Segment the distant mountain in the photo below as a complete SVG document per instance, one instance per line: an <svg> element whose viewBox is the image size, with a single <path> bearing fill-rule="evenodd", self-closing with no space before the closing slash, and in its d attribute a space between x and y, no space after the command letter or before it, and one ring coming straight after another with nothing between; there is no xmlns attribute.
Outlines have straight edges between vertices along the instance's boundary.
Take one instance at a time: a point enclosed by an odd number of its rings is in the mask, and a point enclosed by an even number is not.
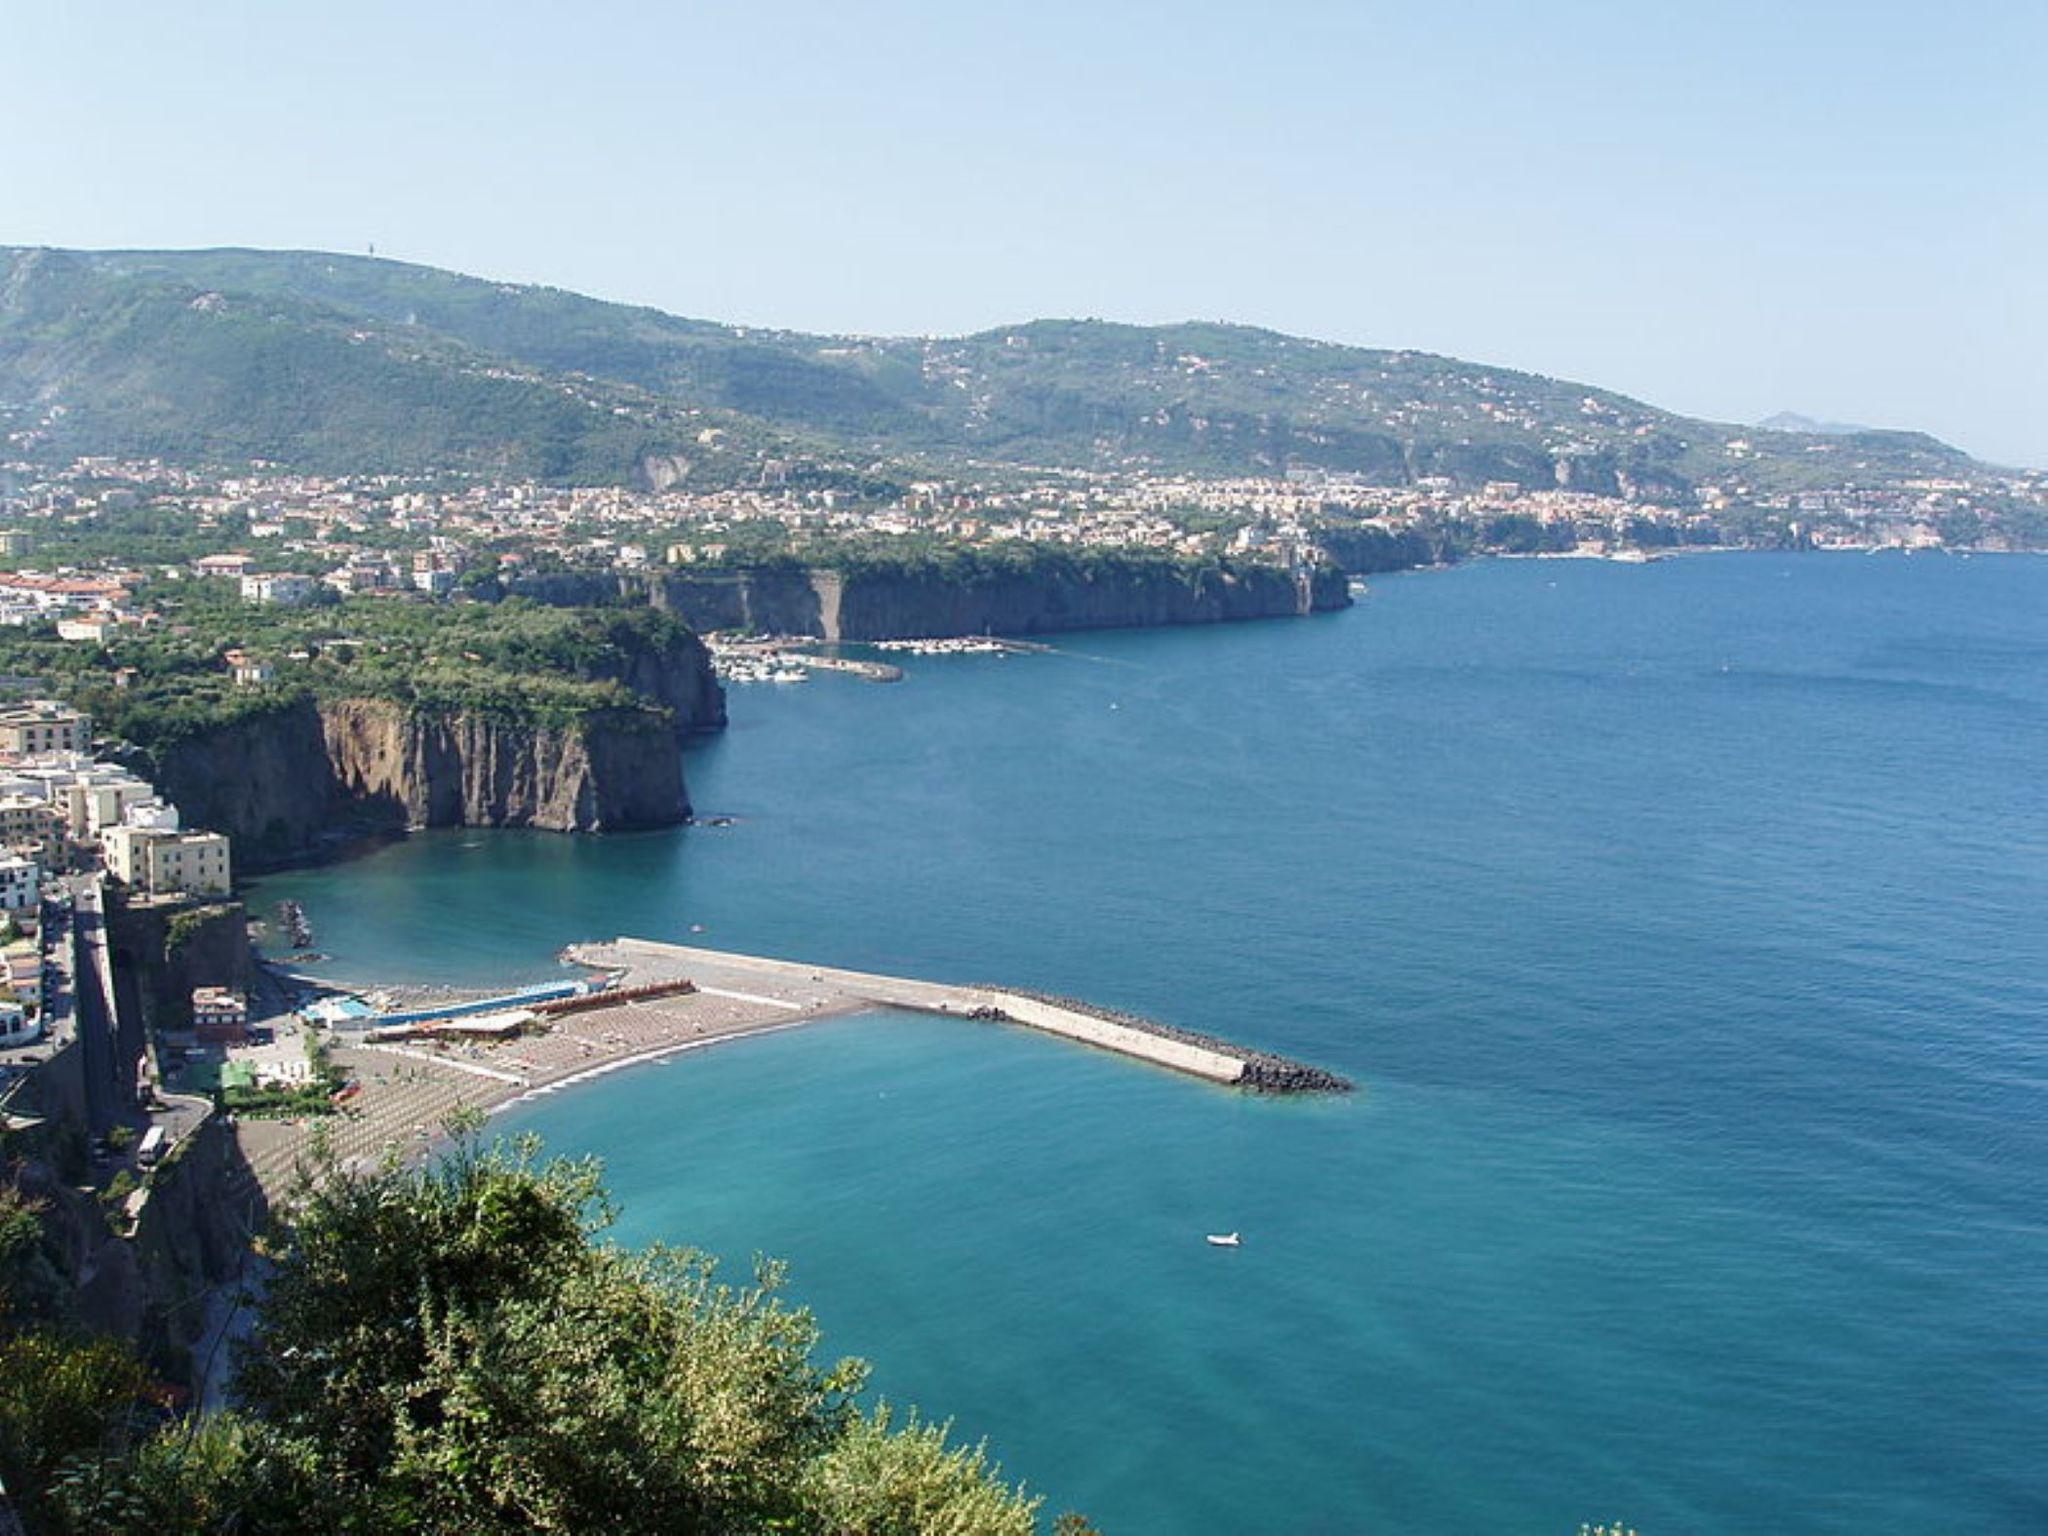
<svg viewBox="0 0 2048 1536"><path fill-rule="evenodd" d="M384 260L309 252L71 252L0 248L0 421L38 457L100 452L230 461L257 457L316 470L446 469L578 482L726 484L793 467L833 475L987 474L1026 469L1244 475L1316 470L1396 484L1432 476L1672 497L1706 484L1769 491L1967 472L1967 456L1923 434L1759 431L1679 417L1604 390L1425 354L1353 348L1220 323L1147 327L1048 319L949 340L834 337L736 327Z"/></svg>
<svg viewBox="0 0 2048 1536"><path fill-rule="evenodd" d="M1813 435L1838 436L1851 436L1870 433L1875 429L1860 425L1819 420L1793 412L1779 412L1756 423L1759 428L1772 431Z"/></svg>

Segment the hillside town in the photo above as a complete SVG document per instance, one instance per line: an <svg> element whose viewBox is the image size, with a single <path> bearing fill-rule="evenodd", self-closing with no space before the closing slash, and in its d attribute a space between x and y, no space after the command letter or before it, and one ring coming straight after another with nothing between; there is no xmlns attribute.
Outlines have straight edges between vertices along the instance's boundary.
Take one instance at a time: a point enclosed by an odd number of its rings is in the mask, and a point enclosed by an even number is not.
<svg viewBox="0 0 2048 1536"><path fill-rule="evenodd" d="M771 462L754 488L703 492L482 482L444 484L413 476L318 476L255 467L242 474L206 474L157 462L85 458L52 473L24 464L0 465L0 604L0 626L55 621L63 638L100 645L156 620L128 599L144 577L193 575L233 580L250 603L300 605L320 593L452 595L466 583L558 569L629 572L824 555L849 542L934 541L967 548L1024 544L1297 562L1347 533L1396 538L1468 529L1471 552L1604 552L1632 547L2031 548L2048 532L2048 475L2030 470L1762 495L1740 484L1699 487L1685 503L1495 481L1473 486L1436 476L1393 487L1309 469L1267 479L1037 471L978 482L917 480L871 495L802 485ZM115 556L63 561L65 547L139 512L158 513L193 558L152 568Z"/></svg>
<svg viewBox="0 0 2048 1536"><path fill-rule="evenodd" d="M2048 524L2048 476L2029 471L1759 496L1738 485L1701 488L1682 503L1500 481L1471 486L1436 476L1393 487L1306 469L1270 478L1044 472L843 491L765 469L757 487L704 492L290 473L262 465L225 475L149 461L83 458L58 471L0 464L0 628L79 648L119 691L135 682L135 668L106 664L125 641L189 636L183 593L260 612L356 598L435 602L502 594L559 573L715 572L765 560L829 562L847 548L1142 550L1172 557L1378 570L1484 554L1578 554L1637 560L1671 548L2012 549L2039 547ZM61 1103L87 1101L96 1179L122 1210L146 1197L146 1172L220 1106L324 1114L357 1086L315 1031L431 1027L439 1076L372 1094L346 1145L369 1156L475 1087L463 1074L506 1082L504 1067L469 1067L449 1057L450 1040L490 1041L554 999L498 998L478 1018L474 1003L380 1011L343 996L315 1006L250 961L248 916L234 900L234 854L223 832L194 827L85 712L50 696L45 676L0 677L0 1112L20 1124ZM770 637L714 636L713 657L727 681L789 682L830 666L882 681L902 674L890 663L795 653ZM229 642L206 662L224 690L264 690L306 655ZM251 1141L266 1179L281 1177L304 1138L256 1130ZM915 653L1028 648L972 635L897 642ZM643 1044L609 1026L555 1066ZM118 977L118 965L153 945L151 998ZM211 924L225 939L186 945L187 962L164 966L163 955ZM303 912L279 924L295 953L311 948Z"/></svg>
<svg viewBox="0 0 2048 1536"><path fill-rule="evenodd" d="M183 827L179 809L137 772L96 752L91 717L51 699L29 698L0 703L0 1023L0 1116L16 1130L52 1115L95 1126L91 1169L116 1218L141 1197L143 1174L205 1118L204 1104L169 1090L185 1076L188 1056L209 1048L219 1064L252 1041L244 975L233 965L194 988L154 1036L135 1013L142 1003L131 976L122 976L116 927L127 921L172 937L191 933L234 887L230 840L219 832Z"/></svg>

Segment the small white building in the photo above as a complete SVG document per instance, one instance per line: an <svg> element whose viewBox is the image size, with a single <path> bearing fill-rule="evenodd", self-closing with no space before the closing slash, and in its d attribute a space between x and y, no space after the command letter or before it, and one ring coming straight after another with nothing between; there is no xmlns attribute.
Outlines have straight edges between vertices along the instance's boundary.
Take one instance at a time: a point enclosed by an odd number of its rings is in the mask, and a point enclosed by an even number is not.
<svg viewBox="0 0 2048 1536"><path fill-rule="evenodd" d="M22 1003L0 999L0 1049L10 1049L33 1043L43 1032L40 1018L30 1019Z"/></svg>
<svg viewBox="0 0 2048 1536"><path fill-rule="evenodd" d="M118 634L121 621L115 616L106 612L80 616L59 618L55 624L59 638L68 641L104 644Z"/></svg>
<svg viewBox="0 0 2048 1536"><path fill-rule="evenodd" d="M37 910L40 900L41 866L36 860L13 854L0 855L0 911L13 914Z"/></svg>
<svg viewBox="0 0 2048 1536"><path fill-rule="evenodd" d="M4 968L7 989L15 1001L34 1011L42 1008L44 987L43 970L44 960L39 942L29 939L17 940L0 954L0 968Z"/></svg>
<svg viewBox="0 0 2048 1536"><path fill-rule="evenodd" d="M243 575L240 581L241 595L245 601L286 606L298 606L310 601L319 584L312 576L293 573L256 573Z"/></svg>

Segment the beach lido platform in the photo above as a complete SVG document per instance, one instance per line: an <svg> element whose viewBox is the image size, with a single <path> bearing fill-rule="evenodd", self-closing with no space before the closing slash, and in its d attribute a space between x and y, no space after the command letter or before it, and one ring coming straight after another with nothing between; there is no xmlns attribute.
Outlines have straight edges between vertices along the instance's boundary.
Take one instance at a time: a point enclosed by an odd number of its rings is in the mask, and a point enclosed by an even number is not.
<svg viewBox="0 0 2048 1536"><path fill-rule="evenodd" d="M1285 1094L1347 1092L1351 1083L1323 1069L1079 1000L997 985L959 985L877 974L700 947L623 937L608 942L571 945L564 958L618 976L622 987L687 980L706 993L785 1011L794 1020L886 1007L1021 1026L1214 1082L1253 1091Z"/></svg>

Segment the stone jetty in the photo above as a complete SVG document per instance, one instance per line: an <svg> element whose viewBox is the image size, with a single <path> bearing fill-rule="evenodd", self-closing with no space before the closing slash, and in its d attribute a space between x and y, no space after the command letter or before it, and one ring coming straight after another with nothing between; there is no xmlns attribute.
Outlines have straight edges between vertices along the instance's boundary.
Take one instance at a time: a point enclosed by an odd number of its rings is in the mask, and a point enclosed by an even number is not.
<svg viewBox="0 0 2048 1536"><path fill-rule="evenodd" d="M813 1016L885 1006L970 1019L1008 1022L1221 1083L1263 1093L1286 1094L1349 1092L1352 1084L1327 1070L1136 1016L1049 994L991 984L955 985L812 965L801 962L622 937L612 942L574 945L564 955L578 963L619 974L622 985L645 987L688 978L704 993L776 1005Z"/></svg>

